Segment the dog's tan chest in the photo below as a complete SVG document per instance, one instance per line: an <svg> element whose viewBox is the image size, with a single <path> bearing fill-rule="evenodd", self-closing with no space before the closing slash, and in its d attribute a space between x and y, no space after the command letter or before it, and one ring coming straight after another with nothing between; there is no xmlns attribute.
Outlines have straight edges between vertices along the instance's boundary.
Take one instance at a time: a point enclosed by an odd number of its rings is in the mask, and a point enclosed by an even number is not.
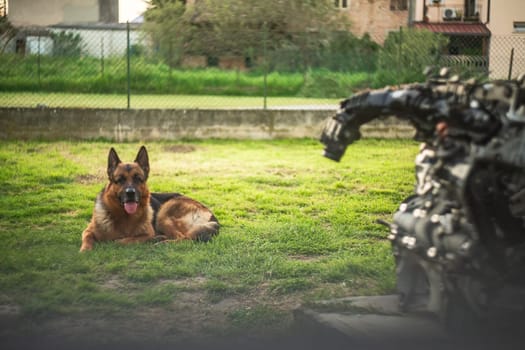
<svg viewBox="0 0 525 350"><path fill-rule="evenodd" d="M99 240L115 240L126 237L139 236L146 234L151 236L153 232L152 222L153 212L152 208L148 205L145 207L140 207L135 215L129 215L120 212L116 213L114 211L122 211L121 207L113 211L113 212L106 208L103 203L97 201L94 218L95 222L95 237Z"/></svg>

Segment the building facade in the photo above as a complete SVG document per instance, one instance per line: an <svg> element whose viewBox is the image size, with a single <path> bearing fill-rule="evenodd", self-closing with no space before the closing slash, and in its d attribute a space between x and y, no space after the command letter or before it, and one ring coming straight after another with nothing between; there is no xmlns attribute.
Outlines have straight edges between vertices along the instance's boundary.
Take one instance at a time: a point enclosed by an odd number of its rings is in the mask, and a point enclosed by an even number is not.
<svg viewBox="0 0 525 350"><path fill-rule="evenodd" d="M389 32L399 30L399 28L408 26L410 18L411 0L335 0L335 6L347 16L351 22L351 29L352 33L359 37L363 36L367 32L373 40L381 44L386 38Z"/></svg>
<svg viewBox="0 0 525 350"><path fill-rule="evenodd" d="M490 46L490 53L489 57L490 67L490 76L493 78L514 78L521 74L525 74L525 0L491 0L489 4L488 18L486 20L487 25L492 34Z"/></svg>
<svg viewBox="0 0 525 350"><path fill-rule="evenodd" d="M9 2L8 14L10 22L17 27L40 26L46 26L58 24L77 24L100 23L114 23L118 22L118 0L56 0L52 1L44 0L17 0Z"/></svg>
<svg viewBox="0 0 525 350"><path fill-rule="evenodd" d="M412 4L414 8L414 20L411 24L417 28L422 28L446 35L449 39L448 52L451 62L457 62L482 68L492 78L496 79L514 77L525 72L525 0L414 0Z"/></svg>
<svg viewBox="0 0 525 350"><path fill-rule="evenodd" d="M80 36L82 53L94 57L102 57L125 54L127 48L126 41L127 37L126 24L119 23L119 0L16 0L8 3L8 18L12 25L19 29L16 34L6 45L6 51L16 52L20 54L39 54L48 55L53 53L54 47L53 35L62 32ZM130 39L132 44L139 42L138 24L132 24Z"/></svg>

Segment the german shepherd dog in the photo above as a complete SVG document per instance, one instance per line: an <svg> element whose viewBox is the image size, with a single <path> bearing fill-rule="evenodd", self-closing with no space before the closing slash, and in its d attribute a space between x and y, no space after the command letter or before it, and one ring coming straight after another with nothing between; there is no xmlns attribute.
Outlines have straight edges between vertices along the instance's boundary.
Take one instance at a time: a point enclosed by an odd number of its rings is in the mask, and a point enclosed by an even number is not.
<svg viewBox="0 0 525 350"><path fill-rule="evenodd" d="M150 193L147 184L150 167L148 154L146 148L142 145L133 163L122 163L113 147L109 152L107 173L109 182L97 196L91 221L82 234L82 243L80 251L91 250L95 242L114 241L124 244L142 242L171 240L175 241L188 239L193 240L207 241L218 234L219 228L218 220L209 209L197 201L177 193Z"/></svg>

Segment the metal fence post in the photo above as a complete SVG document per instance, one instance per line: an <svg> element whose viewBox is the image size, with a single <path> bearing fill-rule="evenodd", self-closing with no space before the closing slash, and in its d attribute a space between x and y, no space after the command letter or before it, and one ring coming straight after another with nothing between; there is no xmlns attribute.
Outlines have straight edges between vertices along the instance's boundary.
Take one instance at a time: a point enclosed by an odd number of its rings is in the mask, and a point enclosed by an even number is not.
<svg viewBox="0 0 525 350"><path fill-rule="evenodd" d="M512 79L513 64L514 56L514 46L511 50L509 66L508 78L509 80Z"/></svg>
<svg viewBox="0 0 525 350"><path fill-rule="evenodd" d="M169 73L169 77L172 78L173 64L173 43L171 39L170 38L168 49L168 54L169 58L168 59Z"/></svg>
<svg viewBox="0 0 525 350"><path fill-rule="evenodd" d="M100 57L101 69L101 77L105 76L104 75L104 38L105 37L101 36L100 45L101 43L101 53Z"/></svg>
<svg viewBox="0 0 525 350"><path fill-rule="evenodd" d="M399 32L398 55L397 59L398 73L398 84L399 82L399 81L402 76L401 70L402 70L402 53L403 33L403 29L404 28L400 27Z"/></svg>
<svg viewBox="0 0 525 350"><path fill-rule="evenodd" d="M127 109L130 109L130 53L130 25L128 20L127 25L127 74Z"/></svg>
<svg viewBox="0 0 525 350"><path fill-rule="evenodd" d="M263 46L264 68L264 79L263 83L264 85L263 89L264 93L263 107L266 111L267 107L267 81L268 69L267 48L267 38L268 36L266 22L263 25Z"/></svg>
<svg viewBox="0 0 525 350"><path fill-rule="evenodd" d="M37 50L38 48L37 57L37 71L38 83L38 87L41 88L41 36L39 33L38 38L38 45Z"/></svg>

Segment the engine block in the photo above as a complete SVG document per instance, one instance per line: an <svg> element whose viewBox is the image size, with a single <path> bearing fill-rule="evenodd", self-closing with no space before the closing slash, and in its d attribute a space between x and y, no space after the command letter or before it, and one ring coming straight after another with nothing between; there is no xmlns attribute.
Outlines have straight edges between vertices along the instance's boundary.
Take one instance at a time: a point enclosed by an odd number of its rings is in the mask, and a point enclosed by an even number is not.
<svg viewBox="0 0 525 350"><path fill-rule="evenodd" d="M415 163L416 182L414 193L401 203L394 215L392 223L386 223L396 265L397 285L401 308L406 311L425 311L436 315L448 325L463 324L465 320L510 319L509 315L522 319L525 314L525 76L512 80L480 82L473 80L462 80L443 69L436 75L429 73L426 83L410 85L402 88L363 92L343 101L339 112L327 122L321 137L326 157L339 162L348 145L360 138L359 126L379 117L393 115L411 122L417 130L415 138L423 143Z"/></svg>

